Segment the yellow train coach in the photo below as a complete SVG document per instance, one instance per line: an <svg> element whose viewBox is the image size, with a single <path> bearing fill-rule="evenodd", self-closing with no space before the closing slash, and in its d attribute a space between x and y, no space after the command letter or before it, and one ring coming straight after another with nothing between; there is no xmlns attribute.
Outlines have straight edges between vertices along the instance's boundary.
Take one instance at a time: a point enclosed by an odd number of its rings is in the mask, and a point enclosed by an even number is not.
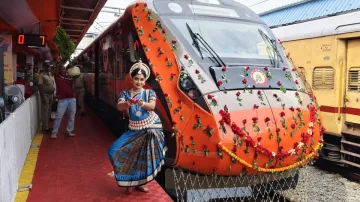
<svg viewBox="0 0 360 202"><path fill-rule="evenodd" d="M293 60L294 64L303 75L312 88L320 107L324 125L326 129L324 139L324 147L322 153L322 158L344 166L350 167L356 171L360 171L360 65L360 12L354 12L301 23L278 27L271 30L282 42L283 46L289 54L288 58Z"/></svg>

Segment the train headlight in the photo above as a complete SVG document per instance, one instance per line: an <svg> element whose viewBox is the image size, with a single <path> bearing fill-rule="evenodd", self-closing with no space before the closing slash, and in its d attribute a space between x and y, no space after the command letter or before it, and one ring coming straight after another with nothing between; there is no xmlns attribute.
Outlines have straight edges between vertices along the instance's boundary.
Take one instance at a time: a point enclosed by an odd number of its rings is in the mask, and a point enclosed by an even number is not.
<svg viewBox="0 0 360 202"><path fill-rule="evenodd" d="M198 99L201 95L201 94L197 88L197 87L191 77L187 71L184 67L184 66L178 58L177 60L180 70L180 74L181 74L178 85L179 85L180 89L190 98L194 100Z"/></svg>
<svg viewBox="0 0 360 202"><path fill-rule="evenodd" d="M190 78L187 78L183 79L181 82L180 80L180 85L183 90L186 91L191 90L189 89L193 88L193 83Z"/></svg>
<svg viewBox="0 0 360 202"><path fill-rule="evenodd" d="M189 74L185 67L177 57L177 61L180 72L180 78L178 82L178 85L181 91L185 93L187 97L191 99L194 103L198 105L208 112L211 113L211 112L204 98Z"/></svg>
<svg viewBox="0 0 360 202"><path fill-rule="evenodd" d="M190 89L192 90L189 90L187 94L188 94L188 96L192 99L197 99L199 96L199 94L197 90Z"/></svg>

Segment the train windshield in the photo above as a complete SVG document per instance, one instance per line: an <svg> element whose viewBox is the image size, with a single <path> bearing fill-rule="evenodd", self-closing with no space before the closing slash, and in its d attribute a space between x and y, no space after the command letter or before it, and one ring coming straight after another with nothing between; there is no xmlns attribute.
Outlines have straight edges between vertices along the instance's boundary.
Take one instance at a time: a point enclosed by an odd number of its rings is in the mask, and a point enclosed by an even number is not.
<svg viewBox="0 0 360 202"><path fill-rule="evenodd" d="M194 33L198 33L211 47L221 58L238 62L246 62L243 60L256 60L257 62L266 60L267 62L270 61L278 60L280 55L277 54L267 36L271 36L265 26L261 24L251 23L245 21L231 20L225 20L214 18L195 19L177 18L169 18L168 23L170 20L171 27L176 29L174 31L178 38L185 40L183 43L189 43L184 45L193 48L192 52L196 54L200 58L210 58L214 56L200 43L198 43L200 50L195 46L193 44L194 42L189 31L188 25Z"/></svg>

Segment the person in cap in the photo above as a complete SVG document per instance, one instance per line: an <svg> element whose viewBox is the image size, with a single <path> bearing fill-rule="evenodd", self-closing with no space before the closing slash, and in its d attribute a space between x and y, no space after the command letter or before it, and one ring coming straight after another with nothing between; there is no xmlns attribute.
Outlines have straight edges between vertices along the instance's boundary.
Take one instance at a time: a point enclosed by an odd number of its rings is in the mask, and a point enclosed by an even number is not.
<svg viewBox="0 0 360 202"><path fill-rule="evenodd" d="M51 73L51 77L53 80L55 85L54 98L51 109L51 120L55 120L57 111L57 105L58 101L56 88L56 84L54 76L55 74L55 68L56 70L55 66L52 65L51 67L52 69Z"/></svg>
<svg viewBox="0 0 360 202"><path fill-rule="evenodd" d="M55 89L55 84L51 76L50 70L51 72L50 65L46 65L43 72L39 75L38 80L38 88L40 93L41 99L42 122L42 130L44 134L51 134L52 129L50 128L49 127L49 121L51 114L51 107L53 102L53 98Z"/></svg>
<svg viewBox="0 0 360 202"><path fill-rule="evenodd" d="M80 110L81 116L82 116L86 115L84 105L85 88L84 73L80 73L80 74L75 80L75 89L77 104L80 108Z"/></svg>
<svg viewBox="0 0 360 202"><path fill-rule="evenodd" d="M118 99L117 110L122 111L127 110L129 117L129 130L124 133L112 144L108 150L109 159L115 171L110 175L114 176L118 186L122 187L126 187L126 193L130 194L130 188L133 187L142 192L150 191L144 185L153 180L159 172L164 162L165 150L166 150L161 121L156 113L154 112L156 99L156 95L154 91L150 89L144 89L145 81L150 77L150 71L149 67L140 61L132 66L130 70L131 80L133 87L120 93L120 98Z"/></svg>
<svg viewBox="0 0 360 202"><path fill-rule="evenodd" d="M65 112L66 112L67 108L69 112L69 119L67 125L67 130L66 134L70 137L74 137L75 136L74 132L76 109L76 102L75 93L73 87L73 78L69 77L66 72L66 68L65 67L61 67L59 73L54 75L56 86L57 98L58 96L57 112L56 117L54 123L54 127L52 131L51 139L56 139L58 134L60 125Z"/></svg>

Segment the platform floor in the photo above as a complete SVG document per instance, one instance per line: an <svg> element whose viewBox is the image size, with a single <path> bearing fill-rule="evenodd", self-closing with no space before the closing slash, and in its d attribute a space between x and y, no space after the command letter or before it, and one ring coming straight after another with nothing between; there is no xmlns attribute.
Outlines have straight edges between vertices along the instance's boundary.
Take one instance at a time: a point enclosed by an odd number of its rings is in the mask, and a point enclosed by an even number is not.
<svg viewBox="0 0 360 202"><path fill-rule="evenodd" d="M54 140L50 139L48 135L44 135L42 140L32 183L33 187L28 196L27 202L108 202L113 201L126 202L134 201L167 202L173 201L158 184L155 180L148 184L149 193L144 193L134 190L129 196L124 193L125 189L117 186L114 178L107 175L113 170L107 156L107 149L117 139L103 123L91 110L87 109L88 115L84 117L77 115L76 119L75 128L76 137L67 137L65 134L67 117L64 117L58 138Z"/></svg>

